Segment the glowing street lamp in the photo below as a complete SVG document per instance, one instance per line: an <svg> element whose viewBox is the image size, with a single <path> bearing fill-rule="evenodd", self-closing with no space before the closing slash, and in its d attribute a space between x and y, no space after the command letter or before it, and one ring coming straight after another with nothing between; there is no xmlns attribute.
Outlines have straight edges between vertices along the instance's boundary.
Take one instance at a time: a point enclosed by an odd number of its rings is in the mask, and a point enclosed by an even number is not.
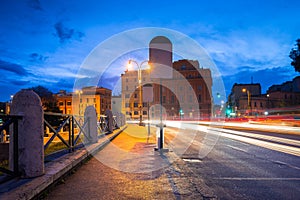
<svg viewBox="0 0 300 200"><path fill-rule="evenodd" d="M250 115L251 113L251 98L250 100L251 95L250 91L245 88L244 89L243 87L242 92L246 93L244 92L247 92L248 102L248 108L250 111Z"/></svg>
<svg viewBox="0 0 300 200"><path fill-rule="evenodd" d="M142 72L141 67L142 69L143 64L147 63L149 69L150 67L150 65L148 61L147 60L142 62L139 64L134 60L129 60L127 66L128 70L132 69L133 67L132 63L135 63L138 67L138 79L139 95L139 106L138 104L139 110L139 125L141 126L143 125L142 120L142 108L143 104L141 103L143 103L142 96Z"/></svg>
<svg viewBox="0 0 300 200"><path fill-rule="evenodd" d="M82 95L82 90L76 90L75 93L78 94L79 110L79 117L81 114L81 105L80 107L81 104L80 99L81 93Z"/></svg>

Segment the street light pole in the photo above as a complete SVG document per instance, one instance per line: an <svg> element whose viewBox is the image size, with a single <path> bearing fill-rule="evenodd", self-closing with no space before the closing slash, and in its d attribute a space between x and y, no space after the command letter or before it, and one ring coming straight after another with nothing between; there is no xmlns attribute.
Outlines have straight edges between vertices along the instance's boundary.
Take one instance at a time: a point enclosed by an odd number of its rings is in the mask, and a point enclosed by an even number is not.
<svg viewBox="0 0 300 200"><path fill-rule="evenodd" d="M143 125L142 118L142 110L143 106L142 93L142 72L141 68L144 63L148 63L148 61L147 60L142 62L139 64L134 60L129 60L128 65L129 67L132 66L132 62L135 63L138 67L138 79L139 95L139 106L138 104L139 110L139 125L141 126Z"/></svg>
<svg viewBox="0 0 300 200"><path fill-rule="evenodd" d="M82 90L76 90L75 93L78 94L78 98L79 112L79 117L81 114L81 109L80 96L82 94Z"/></svg>
<svg viewBox="0 0 300 200"><path fill-rule="evenodd" d="M244 89L243 87L242 92L247 92L247 98L248 102L247 100L248 104L248 108L250 111L250 115L252 113L251 100L251 94L249 90L245 88Z"/></svg>

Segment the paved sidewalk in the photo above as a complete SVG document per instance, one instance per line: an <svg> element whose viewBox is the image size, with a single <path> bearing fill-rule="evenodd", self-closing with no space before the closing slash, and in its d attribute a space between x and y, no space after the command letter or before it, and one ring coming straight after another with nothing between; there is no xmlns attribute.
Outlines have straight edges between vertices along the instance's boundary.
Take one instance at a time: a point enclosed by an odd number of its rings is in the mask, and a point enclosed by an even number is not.
<svg viewBox="0 0 300 200"><path fill-rule="evenodd" d="M53 199L57 200L64 199L214 199L214 196L207 186L202 181L199 177L195 183L195 179L183 162L171 151L167 153L161 153L153 150L156 146L156 128L152 127L148 138L147 127L141 127L130 123L125 131L124 131L102 150L93 156L94 157L82 166L72 175L63 180L62 182L50 191L44 199L50 200Z"/></svg>
<svg viewBox="0 0 300 200"><path fill-rule="evenodd" d="M50 162L45 165L45 174L41 176L34 178L30 178L26 179L16 178L9 181L5 183L0 185L0 200L26 200L31 199L37 196L43 192L47 188L52 184L59 180L63 176L75 167L89 158L89 156L94 154L104 147L111 140L119 134L127 126L125 126L120 129L114 131L114 133L110 134L99 139L98 142L87 147L65 155L55 160Z"/></svg>

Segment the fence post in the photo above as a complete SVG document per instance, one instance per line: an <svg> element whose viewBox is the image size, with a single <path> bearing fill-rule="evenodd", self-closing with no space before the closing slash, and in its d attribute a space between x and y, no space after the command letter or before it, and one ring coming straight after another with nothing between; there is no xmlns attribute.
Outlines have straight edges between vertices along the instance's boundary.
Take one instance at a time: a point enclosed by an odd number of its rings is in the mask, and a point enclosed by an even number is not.
<svg viewBox="0 0 300 200"><path fill-rule="evenodd" d="M89 121L86 127L85 126L85 131L89 137L89 141L88 139L85 139L84 144L91 142L92 143L97 143L98 141L97 123L97 118L96 111L94 107L95 106L87 106L84 113L84 121L89 120Z"/></svg>
<svg viewBox="0 0 300 200"><path fill-rule="evenodd" d="M31 90L22 90L14 95L11 107L11 115L22 115L23 117L18 123L18 133L14 133L13 130L10 130L10 139L11 139L9 147L9 159L10 169L16 169L16 166L14 166L14 155L18 155L18 171L21 176L25 178L29 178L39 176L44 174L44 148L43 144L44 128L44 116L41 101L38 95ZM13 139L13 134L18 134L18 147L13 147L14 142ZM14 148L19 151L14 152Z"/></svg>
<svg viewBox="0 0 300 200"><path fill-rule="evenodd" d="M108 131L107 129L108 133L112 133L113 131L113 115L111 110L107 109L105 112L105 116L106 114L108 125L107 123Z"/></svg>

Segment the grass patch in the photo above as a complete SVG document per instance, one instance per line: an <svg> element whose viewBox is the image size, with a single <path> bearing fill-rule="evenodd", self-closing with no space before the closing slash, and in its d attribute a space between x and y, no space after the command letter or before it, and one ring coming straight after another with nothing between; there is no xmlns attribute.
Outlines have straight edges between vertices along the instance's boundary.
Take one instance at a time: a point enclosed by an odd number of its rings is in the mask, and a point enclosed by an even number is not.
<svg viewBox="0 0 300 200"><path fill-rule="evenodd" d="M46 149L44 153L45 153L45 156L49 155L56 152L63 150L67 150L68 148L63 142L59 141L60 142L54 142L50 143L50 144L47 149ZM82 143L82 140L83 139L79 138L76 144L78 144ZM68 143L68 140L65 141Z"/></svg>
<svg viewBox="0 0 300 200"><path fill-rule="evenodd" d="M0 161L0 167L7 169L9 169L9 160L2 160L4 161ZM0 176L4 175L6 173L4 173L0 171Z"/></svg>

